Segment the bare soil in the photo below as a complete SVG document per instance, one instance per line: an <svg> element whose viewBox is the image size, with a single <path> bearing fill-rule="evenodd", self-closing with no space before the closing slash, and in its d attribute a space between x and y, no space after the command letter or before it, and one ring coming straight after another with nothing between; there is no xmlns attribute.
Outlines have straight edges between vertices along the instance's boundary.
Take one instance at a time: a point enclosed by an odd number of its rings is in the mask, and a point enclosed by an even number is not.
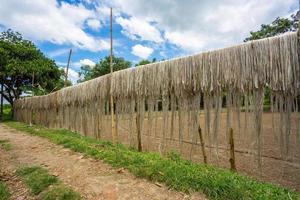
<svg viewBox="0 0 300 200"><path fill-rule="evenodd" d="M58 145L53 144L46 139L20 132L10 128L0 123L0 138L9 140L13 148L9 151L0 150L0 169L9 172L5 177L7 182L15 182L8 187L14 194L12 199L33 199L28 195L28 191L14 174L17 167L24 165L39 165L48 169L50 174L56 176L67 186L80 193L84 199L99 200L103 199L114 200L116 199L121 200L145 200L178 199L206 199L203 194L195 193L190 196L182 193L170 190L164 185L152 183L143 179L137 178L127 171L122 169L115 169L99 160L88 158L82 154L73 152Z"/></svg>

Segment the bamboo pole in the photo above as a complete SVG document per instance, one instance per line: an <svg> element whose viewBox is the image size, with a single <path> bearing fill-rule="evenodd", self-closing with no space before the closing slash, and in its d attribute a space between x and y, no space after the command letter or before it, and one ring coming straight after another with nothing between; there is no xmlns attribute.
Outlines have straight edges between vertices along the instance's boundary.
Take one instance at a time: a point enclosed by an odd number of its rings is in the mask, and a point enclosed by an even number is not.
<svg viewBox="0 0 300 200"><path fill-rule="evenodd" d="M141 116L139 112L137 112L136 117L137 134L138 144L138 151L142 152L140 151L142 151L142 147L141 134L141 128L140 124Z"/></svg>
<svg viewBox="0 0 300 200"><path fill-rule="evenodd" d="M203 156L203 160L206 165L207 163L207 157L205 149L205 145L202 133L202 130L200 126L199 125L198 130L199 135L201 146Z"/></svg>
<svg viewBox="0 0 300 200"><path fill-rule="evenodd" d="M35 77L35 73L33 71L32 78L32 84L31 82L32 86L32 96L34 96L34 85Z"/></svg>
<svg viewBox="0 0 300 200"><path fill-rule="evenodd" d="M68 72L70 64L71 57L72 51L72 50L71 48L69 53L67 65L65 75L64 87L68 86L67 85L68 76Z"/></svg>
<svg viewBox="0 0 300 200"><path fill-rule="evenodd" d="M236 171L235 158L234 143L233 130L231 127L229 133L229 137L230 153L230 157L229 161L230 163L230 167L232 171Z"/></svg>
<svg viewBox="0 0 300 200"><path fill-rule="evenodd" d="M1 102L0 115L1 115L0 118L1 116L0 120L3 121L4 120L3 111L3 94L4 90L3 87L3 83L1 83Z"/></svg>
<svg viewBox="0 0 300 200"><path fill-rule="evenodd" d="M112 83L113 65L113 46L112 29L112 8L110 8L110 79L110 89L111 87L110 94L110 101L111 119L111 126L112 142L115 143L117 142L117 138L115 128L115 124L114 109L114 105L112 93Z"/></svg>

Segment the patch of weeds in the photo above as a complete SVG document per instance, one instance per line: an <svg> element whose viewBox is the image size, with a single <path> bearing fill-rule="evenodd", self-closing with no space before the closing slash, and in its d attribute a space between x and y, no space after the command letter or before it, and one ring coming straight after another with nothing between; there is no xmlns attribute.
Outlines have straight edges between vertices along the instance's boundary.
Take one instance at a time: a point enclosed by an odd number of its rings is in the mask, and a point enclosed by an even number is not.
<svg viewBox="0 0 300 200"><path fill-rule="evenodd" d="M44 169L40 167L34 166L36 167L23 167L17 170L17 174L21 176L25 183L31 190L32 193L36 195L43 191L44 190L49 186L57 182L58 181L56 177L48 174L47 170Z"/></svg>
<svg viewBox="0 0 300 200"><path fill-rule="evenodd" d="M0 147L7 151L11 150L12 148L12 146L9 142L9 140L0 140Z"/></svg>
<svg viewBox="0 0 300 200"><path fill-rule="evenodd" d="M35 195L39 195L41 200L79 200L81 199L80 194L79 194L71 189L66 187L62 185L56 177L49 174L46 169L44 169L38 166L34 166L32 167L23 167L17 170L17 174L23 179L25 183L31 190L31 192Z"/></svg>
<svg viewBox="0 0 300 200"><path fill-rule="evenodd" d="M0 200L8 200L10 198L10 194L8 189L5 183L1 181L0 182Z"/></svg>
<svg viewBox="0 0 300 200"><path fill-rule="evenodd" d="M155 182L162 182L169 186L170 188L188 193L197 191L205 194L209 199L220 200L241 200L239 199L252 200L297 200L300 196L298 192L268 183L257 181L249 177L234 173L228 170L222 169L208 165L198 164L182 159L179 155L174 152L165 157L162 156L157 153L145 152L139 152L135 150L129 149L120 144L114 145L109 142L105 142L90 138L85 137L67 130L57 130L49 129L38 126L29 126L23 123L15 122L6 122L7 125L18 130L27 132L31 134L43 137L48 139L54 143L97 159L101 159L115 167L122 167L127 169L138 177L143 177Z"/></svg>
<svg viewBox="0 0 300 200"><path fill-rule="evenodd" d="M64 187L65 186L55 186L48 191L42 194L41 197L42 200L80 200L81 198L80 194L76 192L75 193L72 189Z"/></svg>

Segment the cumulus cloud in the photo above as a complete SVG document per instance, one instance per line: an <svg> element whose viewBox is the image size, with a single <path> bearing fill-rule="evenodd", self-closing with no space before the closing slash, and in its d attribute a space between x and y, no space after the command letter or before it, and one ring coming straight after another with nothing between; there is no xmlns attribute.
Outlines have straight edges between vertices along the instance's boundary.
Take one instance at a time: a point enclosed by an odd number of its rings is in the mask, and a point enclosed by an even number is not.
<svg viewBox="0 0 300 200"><path fill-rule="evenodd" d="M147 59L153 52L155 50L151 49L153 48L147 47L139 44L134 46L133 45L131 53L134 55L139 57L143 59Z"/></svg>
<svg viewBox="0 0 300 200"><path fill-rule="evenodd" d="M179 0L155 0L151 1L145 0L110 0L110 4L117 8L131 18L123 19L123 28L129 35L141 35L141 31L137 34L137 31L131 31L134 30L144 30L141 24L150 22L154 22L157 29L164 33L164 39L171 44L173 44L188 52L192 52L205 50L222 47L242 42L245 37L247 37L250 31L259 29L260 25L264 23L269 23L279 16L285 16L299 8L296 0L240 0L218 0L214 1L208 0L189 0L185 1ZM132 23L133 19L140 23Z"/></svg>
<svg viewBox="0 0 300 200"><path fill-rule="evenodd" d="M87 21L87 25L94 30L98 30L101 26L101 22L99 20L95 19L88 19Z"/></svg>
<svg viewBox="0 0 300 200"><path fill-rule="evenodd" d="M91 68L95 67L96 63L89 59L83 59L79 61L80 66L90 66Z"/></svg>
<svg viewBox="0 0 300 200"><path fill-rule="evenodd" d="M81 49L89 50L94 52L109 49L109 44L106 40L94 37L84 31L84 25L88 19L95 18L96 14L95 11L88 9L81 4L71 4L64 2L59 3L55 0L32 1L6 0L0 0L0 24L7 28L11 28L22 33L26 37L35 41L46 41L58 44L69 44ZM95 27L95 22L92 22L91 26ZM91 21L87 23L91 23Z"/></svg>
<svg viewBox="0 0 300 200"><path fill-rule="evenodd" d="M117 19L116 17L116 22L122 26L123 30L122 32L130 38L134 40L145 40L154 42L159 43L163 42L160 31L154 26L152 25L148 22L134 17L128 18L118 17Z"/></svg>
<svg viewBox="0 0 300 200"><path fill-rule="evenodd" d="M68 70L68 80L70 80L71 81L73 85L77 84L77 82L79 79L80 78L78 72L77 72L71 68Z"/></svg>

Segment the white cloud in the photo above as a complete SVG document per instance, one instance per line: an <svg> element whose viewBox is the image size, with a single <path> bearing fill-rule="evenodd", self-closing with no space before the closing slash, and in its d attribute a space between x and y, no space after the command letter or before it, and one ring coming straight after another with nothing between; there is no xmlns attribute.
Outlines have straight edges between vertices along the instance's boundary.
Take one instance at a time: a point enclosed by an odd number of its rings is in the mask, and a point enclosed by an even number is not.
<svg viewBox="0 0 300 200"><path fill-rule="evenodd" d="M101 22L99 20L95 19L88 19L87 21L87 25L94 30L98 30L101 26Z"/></svg>
<svg viewBox="0 0 300 200"><path fill-rule="evenodd" d="M261 24L272 22L277 16L285 16L298 8L298 2L295 0L238 0L217 0L213 1L209 0L189 0L185 1L179 0L155 0L151 1L147 0L110 0L110 3L126 15L130 17L129 19L123 19L123 29L130 35L139 35L137 30L144 30L144 23L155 22L155 28L162 31L166 40L170 43L175 45L188 52L192 52L222 47L242 42L248 36L250 31L259 29ZM139 22L140 23L133 23L132 18Z"/></svg>
<svg viewBox="0 0 300 200"><path fill-rule="evenodd" d="M7 28L11 28L22 33L26 37L35 41L46 41L58 44L70 44L81 49L89 50L94 52L104 50L109 48L109 43L105 40L91 36L84 31L84 25L86 20L97 17L95 11L87 9L81 4L71 4L64 2L59 3L55 0L46 0L38 1L28 0L24 1L14 0L0 0L0 24L4 25Z"/></svg>
<svg viewBox="0 0 300 200"><path fill-rule="evenodd" d="M139 44L134 46L133 45L131 53L134 55L135 55L143 59L147 59L153 52L153 49L148 47L143 46Z"/></svg>
<svg viewBox="0 0 300 200"><path fill-rule="evenodd" d="M145 40L154 42L159 43L163 42L160 31L154 26L149 23L149 22L141 20L137 18L132 17L128 19L121 17L116 17L116 22L122 26L123 30L122 32L130 38L134 40Z"/></svg>
<svg viewBox="0 0 300 200"><path fill-rule="evenodd" d="M71 81L73 85L77 84L77 82L79 79L80 78L78 72L77 72L71 68L68 70L68 80L70 80Z"/></svg>
<svg viewBox="0 0 300 200"><path fill-rule="evenodd" d="M73 69L72 68L71 66L68 70L68 80L72 82L73 85L77 84L77 82L80 78L78 72ZM65 74L66 72L66 67L67 63L60 62L56 62L59 66L60 64L60 68L64 70Z"/></svg>
<svg viewBox="0 0 300 200"><path fill-rule="evenodd" d="M70 49L66 48L62 48L64 49L58 49L47 53L50 57L54 58L62 55L67 55L69 53Z"/></svg>
<svg viewBox="0 0 300 200"><path fill-rule="evenodd" d="M89 66L93 68L94 66L95 68L96 63L89 59L84 59L79 61L81 67L82 66Z"/></svg>

